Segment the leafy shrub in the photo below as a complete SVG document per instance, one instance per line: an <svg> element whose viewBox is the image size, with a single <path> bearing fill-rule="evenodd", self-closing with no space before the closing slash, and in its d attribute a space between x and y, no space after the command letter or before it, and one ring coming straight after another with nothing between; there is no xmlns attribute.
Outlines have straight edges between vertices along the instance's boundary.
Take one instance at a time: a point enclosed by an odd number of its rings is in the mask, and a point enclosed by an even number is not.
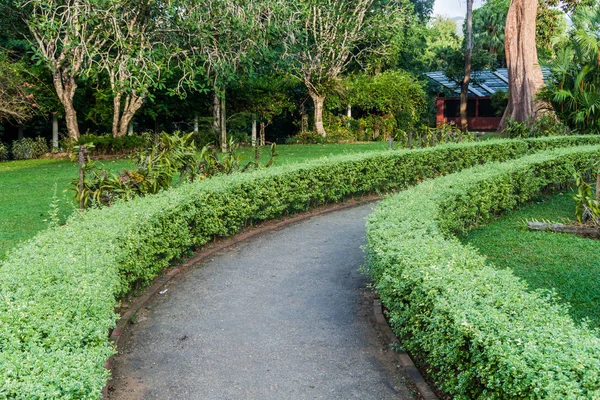
<svg viewBox="0 0 600 400"><path fill-rule="evenodd" d="M8 145L5 144L0 141L0 162L5 161L7 161L9 156L9 149Z"/></svg>
<svg viewBox="0 0 600 400"><path fill-rule="evenodd" d="M514 120L508 120L505 132L509 138L530 138L565 135L571 134L570 128L562 124L553 117L549 115L544 115L531 123L512 121Z"/></svg>
<svg viewBox="0 0 600 400"><path fill-rule="evenodd" d="M507 91L502 90L498 90L492 94L490 99L492 107L494 111L496 116L501 116L503 115L508 104L509 97Z"/></svg>
<svg viewBox="0 0 600 400"><path fill-rule="evenodd" d="M440 144L466 142L473 142L475 138L474 134L470 132L463 132L454 123L444 124L436 128L432 128L423 124L413 132L404 132L396 138L407 147L432 147Z"/></svg>
<svg viewBox="0 0 600 400"><path fill-rule="evenodd" d="M80 146L74 149L85 154L77 154L83 174L83 178L73 179L71 184L75 193L74 200L79 203L80 209L93 205L101 205L108 206L119 200L129 200L135 197L158 193L172 186L175 174L179 173L179 182L203 179L219 174L229 174L240 171L245 172L250 166L259 167L258 161L248 162L243 168L241 164L241 157L237 152L238 145L231 139L228 146L229 151L220 157L214 148L205 145L198 158L196 152L196 146L193 140L194 134L182 134L178 132L172 134L163 133L150 148L140 151L137 155L136 168L131 170L125 169L119 173L99 168L97 164L87 158L87 153L92 144ZM272 145L271 159L266 166L270 166L275 156L276 145Z"/></svg>
<svg viewBox="0 0 600 400"><path fill-rule="evenodd" d="M48 144L45 138L41 137L36 137L35 139L29 138L24 138L20 140L13 141L11 149L12 157L16 160L33 159L38 158L45 154L49 152Z"/></svg>
<svg viewBox="0 0 600 400"><path fill-rule="evenodd" d="M413 129L427 111L427 97L422 84L414 76L407 72L399 70L390 70L371 77L366 75L360 75L350 85L350 101L353 105L370 114L381 117L385 117L384 120L393 120L393 126L403 130Z"/></svg>
<svg viewBox="0 0 600 400"><path fill-rule="evenodd" d="M137 158L137 167L132 170L125 169L120 173L99 169L93 161L85 160L88 147L93 144L79 146L75 149L85 153L77 155L81 159L80 166L83 170L84 176L83 182L78 179L71 180L71 184L76 192L74 198L82 208L92 205L110 205L118 199L128 200L134 197L157 193L171 186L175 174L179 172L182 178L190 174L192 179L197 173L196 147L192 138L193 134L181 135L177 133L172 135L163 133L158 140L150 148L139 151Z"/></svg>
<svg viewBox="0 0 600 400"><path fill-rule="evenodd" d="M575 202L575 215L579 223L592 223L596 225L600 224L600 200L596 195L597 191L595 192L590 184L585 181L581 173L575 173L575 178L577 189L577 193L574 194L573 198ZM600 181L600 174L597 179L597 182Z"/></svg>
<svg viewBox="0 0 600 400"><path fill-rule="evenodd" d="M552 78L541 93L541 97L545 100L551 102L559 119L573 129L577 129L582 133L600 133L600 93L598 89L600 84L600 65L598 61L598 50L600 46L600 32L598 28L600 19L600 4L596 2L589 2L590 6L581 5L575 9L572 15L573 25L569 33L569 38L561 43L555 57L550 61L550 68L552 72Z"/></svg>
<svg viewBox="0 0 600 400"><path fill-rule="evenodd" d="M233 235L246 225L305 210L319 204L338 201L358 194L404 188L422 180L481 163L518 157L529 151L528 142L503 140L444 146L414 151L390 151L342 156L301 164L217 177L180 186L153 196L140 197L128 202L117 202L113 206L74 214L66 225L42 232L30 241L8 253L0 265L0 347L1 397L20 399L43 398L98 398L108 375L104 362L114 352L106 331L115 325L115 302L133 287L146 284L177 258L217 237ZM574 336L572 342L582 339Z"/></svg>
<svg viewBox="0 0 600 400"><path fill-rule="evenodd" d="M85 146L93 143L94 146L90 154L94 156L101 155L124 155L147 148L152 142L153 138L148 135L130 135L118 137L114 137L110 134L104 135L85 134L80 136L80 138L69 147L70 152L74 146Z"/></svg>
<svg viewBox="0 0 600 400"><path fill-rule="evenodd" d="M340 119L329 116L327 118L328 123L326 127L327 135L325 138L315 131L310 130L301 132L294 136L286 139L286 144L321 144L330 143L351 142L358 140L366 140L361 138L357 139L356 132L351 131L349 128L346 128L337 123Z"/></svg>
<svg viewBox="0 0 600 400"><path fill-rule="evenodd" d="M571 168L585 168L591 158L600 154L600 146L561 150L529 156L513 161L482 166L424 183L383 201L375 214L370 217L367 226L368 270L373 276L394 330L408 349L423 358L441 389L460 399L569 399L598 398L600 394L600 341L595 333L575 324L564 307L558 304L551 294L529 291L525 283L507 270L497 270L472 248L461 244L452 234L465 232L497 214L513 208L553 186L571 181Z"/></svg>

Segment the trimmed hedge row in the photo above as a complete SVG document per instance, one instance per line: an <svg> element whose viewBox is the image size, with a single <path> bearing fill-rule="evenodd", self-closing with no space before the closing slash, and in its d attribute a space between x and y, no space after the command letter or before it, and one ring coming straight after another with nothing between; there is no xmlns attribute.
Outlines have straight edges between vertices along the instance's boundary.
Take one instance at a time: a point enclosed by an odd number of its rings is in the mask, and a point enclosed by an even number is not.
<svg viewBox="0 0 600 400"><path fill-rule="evenodd" d="M30 399L43 398L97 399L109 374L104 368L105 361L114 351L108 340L107 332L115 323L114 307L118 299L134 287L146 284L171 263L218 236L233 235L246 225L305 210L315 205L342 200L350 196L403 188L422 180L487 162L516 158L530 151L531 141L505 141L443 146L415 151L384 152L342 156L308 163L210 179L128 202L118 203L108 208L91 210L71 217L66 226L44 231L21 247L10 252L0 266L0 380L0 398ZM549 139L543 146L563 146L563 141Z"/></svg>
<svg viewBox="0 0 600 400"><path fill-rule="evenodd" d="M600 338L585 326L578 326L554 297L546 292L528 290L527 284L508 270L497 270L472 247L462 245L453 234L466 232L478 224L533 198L548 189L571 181L573 169L584 170L591 168L590 159L600 157L600 146L563 149L532 155L505 163L492 163L426 182L383 201L367 223L368 271L372 274L383 302L388 309L392 327L407 348L424 359L440 388L460 399L600 399Z"/></svg>

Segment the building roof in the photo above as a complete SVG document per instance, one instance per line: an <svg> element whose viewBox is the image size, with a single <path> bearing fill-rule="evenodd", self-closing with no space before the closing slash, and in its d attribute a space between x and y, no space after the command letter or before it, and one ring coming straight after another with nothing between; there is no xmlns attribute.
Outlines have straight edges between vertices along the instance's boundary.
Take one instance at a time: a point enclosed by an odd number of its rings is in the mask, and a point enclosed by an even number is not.
<svg viewBox="0 0 600 400"><path fill-rule="evenodd" d="M508 91L508 72L506 68L501 68L494 70L473 71L471 75L471 82L469 86L469 95L476 97L485 97L490 96L499 90ZM461 93L460 85L449 79L443 71L425 73L426 76L438 83L442 86L452 91L458 95ZM551 72L548 68L542 67L542 73L546 81L550 78Z"/></svg>

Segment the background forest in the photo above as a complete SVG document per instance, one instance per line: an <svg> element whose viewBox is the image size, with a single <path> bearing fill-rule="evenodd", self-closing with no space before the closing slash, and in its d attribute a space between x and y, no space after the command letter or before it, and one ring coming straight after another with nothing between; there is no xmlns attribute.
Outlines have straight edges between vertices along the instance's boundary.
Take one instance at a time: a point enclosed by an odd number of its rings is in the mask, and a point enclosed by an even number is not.
<svg viewBox="0 0 600 400"><path fill-rule="evenodd" d="M111 136L135 144L136 139L125 138L133 133L186 131L195 132L197 144L221 144L224 150L230 138L239 143L352 141L381 140L424 125L433 126L435 120L434 99L444 89L434 86L422 73L441 69L459 85L464 75L463 27L444 17L432 17L433 0L335 0L255 1L211 0L200 2L194 0L122 2L111 0L3 0L0 21L0 72L3 77L0 89L0 141L8 143L16 139L42 137L56 147L57 137L99 141L96 135ZM537 46L541 64L552 66L557 78L545 93L546 99L554 104L562 120L575 129L597 128L598 96L595 84L598 79L598 8L572 13L573 7L563 11L554 0L540 0L537 21ZM504 30L510 0L489 0L473 13L473 70L505 67ZM500 93L495 100L499 115L506 103L506 94Z"/></svg>

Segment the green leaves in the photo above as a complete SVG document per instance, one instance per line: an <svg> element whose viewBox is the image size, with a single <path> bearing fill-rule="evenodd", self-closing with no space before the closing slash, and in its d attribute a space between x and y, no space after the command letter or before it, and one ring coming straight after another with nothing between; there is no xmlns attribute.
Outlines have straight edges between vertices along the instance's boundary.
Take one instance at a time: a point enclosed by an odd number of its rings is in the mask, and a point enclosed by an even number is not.
<svg viewBox="0 0 600 400"><path fill-rule="evenodd" d="M565 309L554 300L552 295L529 291L526 285L509 270L497 270L472 248L461 245L452 234L463 233L498 214L514 208L547 188L571 181L570 168L589 168L589 159L600 155L600 145L572 148L537 154L512 161L481 166L424 183L381 202L379 209L370 217L367 227L368 270L374 278L382 300L389 310L390 321L406 348L423 358L441 389L460 399L579 399L600 397L600 341L595 333L575 324ZM553 142L549 139L527 141L535 148Z"/></svg>
<svg viewBox="0 0 600 400"><path fill-rule="evenodd" d="M600 141L599 137L588 136L532 141L499 141L439 146L431 149L377 152L333 157L307 163L214 177L125 202L117 201L110 207L89 209L71 216L64 226L42 232L25 244L10 252L0 264L0 381L0 397L19 399L98 399L108 376L104 363L114 351L106 332L114 326L116 301L133 289L144 286L176 260L217 237L236 234L245 226L305 210L320 204L338 201L356 195L402 189L423 180L482 163L519 157L534 148L568 145L581 141ZM517 319L519 310L501 300L510 294L520 295L520 286L505 285L502 271L481 277L474 274L485 262L453 242L451 247L437 235L438 229L426 220L417 220L410 214L432 217L429 197L449 194L434 185L426 197L408 196L402 206L409 214L404 215L405 226L411 228L409 236L396 227L396 218L378 220L387 228L369 233L382 238L369 250L379 258L372 270L382 277L378 281L387 305L418 312L412 305L419 304L424 319L412 318L413 327L445 326L445 315L452 316L454 300L458 297L465 306L457 321L471 332L468 340L461 337L449 342L441 341L447 334L418 337L443 354L465 355L463 348L473 348L473 357L483 361L484 356L507 365L510 361L479 350L494 337L477 333L477 317L502 322L502 315L492 307L487 315L477 311L477 298L466 298L460 290L465 283L478 282L497 294L488 304L504 305ZM567 336L573 332L567 320L546 338L551 344L557 334L569 346L580 349L582 336ZM499 375L486 374L484 378L502 386L506 369ZM413 314L394 312L391 316L398 326ZM453 274L467 259L475 267L458 275ZM595 369L590 369L585 377L593 389ZM412 271L396 263L402 259L415 267ZM432 313L434 303L445 307L442 313ZM495 350L500 352L505 344L493 340ZM452 291L445 290L448 276L452 278ZM411 287L416 291L408 298L401 297ZM590 357L578 353L584 367ZM592 352L596 343L583 337ZM443 262L452 254L449 269ZM521 333L519 324L512 324L516 332ZM459 208L470 210L472 206L467 203ZM519 353L515 353L515 365L519 362ZM424 256L430 264L420 264ZM489 195L484 204L495 199ZM470 382L463 374L460 379Z"/></svg>
<svg viewBox="0 0 600 400"><path fill-rule="evenodd" d="M554 78L543 93L543 97L552 103L557 114L562 121L573 129L577 129L581 132L600 132L600 27L600 4L590 7L580 6L575 8L573 15L573 27L570 33L570 40L565 42L563 47L557 53L557 57L549 63Z"/></svg>

